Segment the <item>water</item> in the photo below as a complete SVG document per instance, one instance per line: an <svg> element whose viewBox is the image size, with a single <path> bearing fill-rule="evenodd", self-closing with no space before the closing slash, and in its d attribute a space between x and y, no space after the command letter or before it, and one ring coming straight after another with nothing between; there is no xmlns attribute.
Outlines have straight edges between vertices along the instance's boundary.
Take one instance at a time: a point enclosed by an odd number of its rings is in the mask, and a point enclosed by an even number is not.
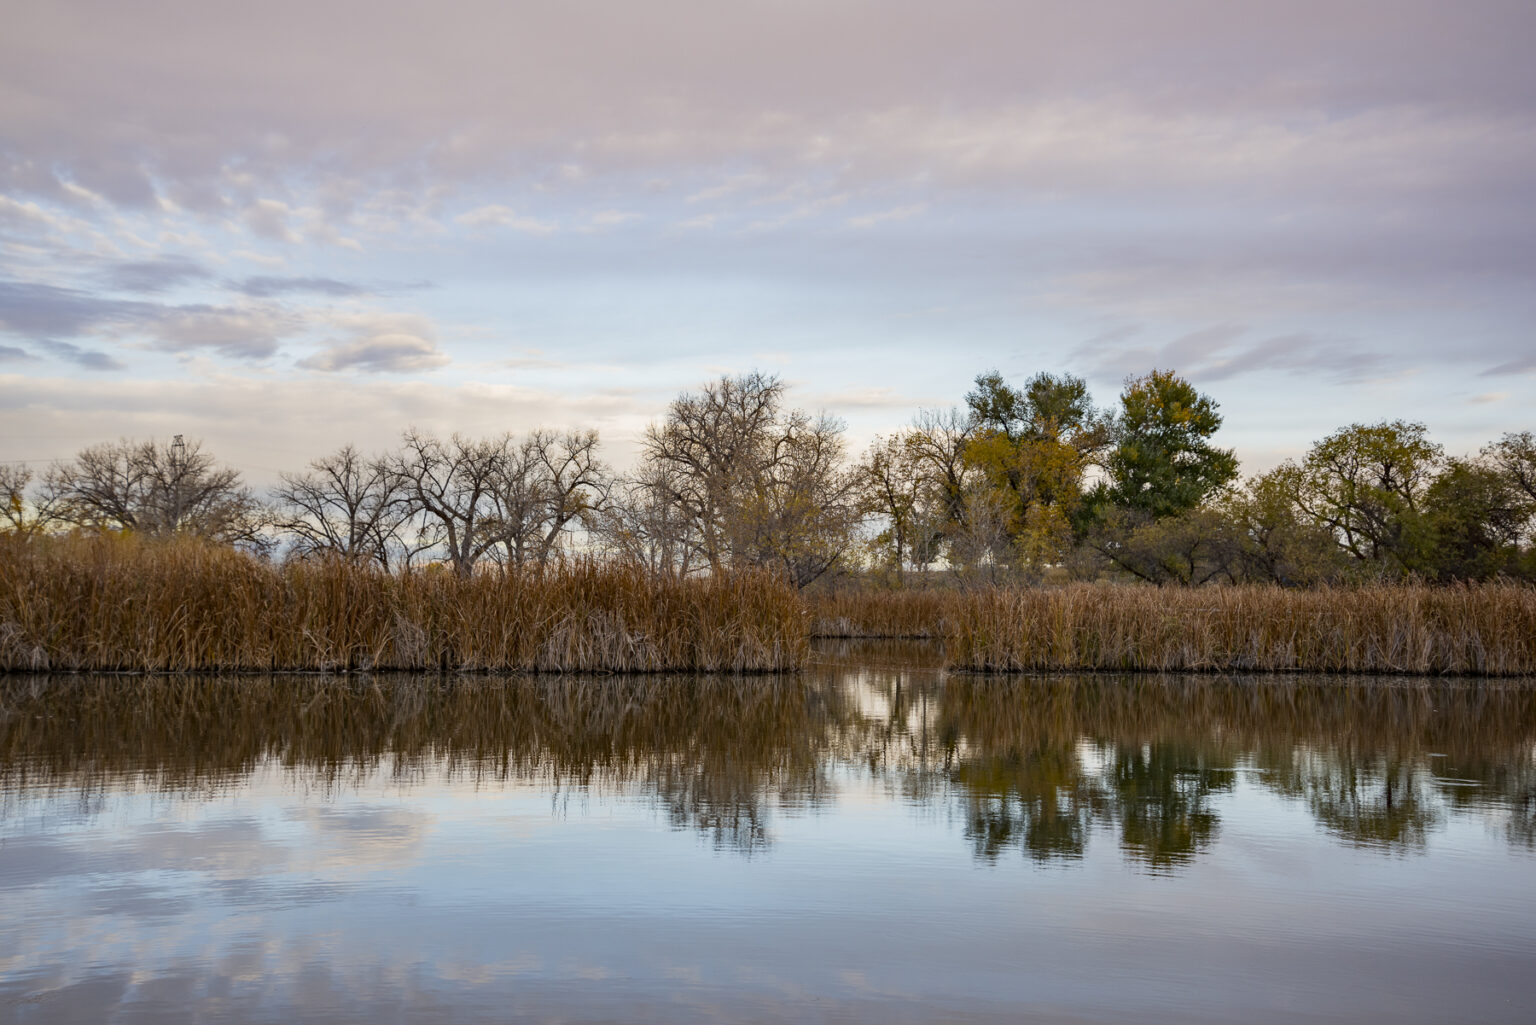
<svg viewBox="0 0 1536 1025"><path fill-rule="evenodd" d="M1447 1022L1529 1022L1536 993L1536 682L1247 677L944 677L923 645L829 645L797 680L705 678L0 679L0 1022L609 1022Z"/></svg>

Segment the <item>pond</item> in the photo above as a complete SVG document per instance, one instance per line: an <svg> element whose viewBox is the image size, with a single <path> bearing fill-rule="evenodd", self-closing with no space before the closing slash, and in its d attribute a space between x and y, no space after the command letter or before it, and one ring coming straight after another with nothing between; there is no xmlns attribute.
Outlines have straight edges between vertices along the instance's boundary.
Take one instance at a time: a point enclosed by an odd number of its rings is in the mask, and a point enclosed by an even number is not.
<svg viewBox="0 0 1536 1025"><path fill-rule="evenodd" d="M1526 1022L1536 995L1536 682L1371 677L975 676L941 673L935 650L919 643L826 643L799 677L0 677L0 1022L1294 1022Z"/></svg>

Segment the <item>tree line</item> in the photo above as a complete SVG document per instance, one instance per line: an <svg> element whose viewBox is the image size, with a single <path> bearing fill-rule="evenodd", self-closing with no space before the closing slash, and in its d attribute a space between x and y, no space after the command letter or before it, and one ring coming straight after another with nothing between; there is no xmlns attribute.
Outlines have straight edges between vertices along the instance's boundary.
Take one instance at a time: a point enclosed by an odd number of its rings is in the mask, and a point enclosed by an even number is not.
<svg viewBox="0 0 1536 1025"><path fill-rule="evenodd" d="M1114 407L1098 408L1081 377L1041 373L1016 386L995 372L979 375L961 407L920 411L909 424L850 459L841 420L791 407L782 380L759 372L721 378L678 396L644 434L638 466L622 475L602 460L596 431L539 429L522 436L439 437L411 428L392 451L369 455L345 445L260 496L195 442L123 441L92 446L38 474L21 465L0 465L4 524L10 532L124 531L153 537L190 534L284 558L336 557L392 570L438 564L467 577L479 568L541 566L579 552L631 560L661 574L718 573L745 567L773 567L801 587L846 577L895 586L942 581L994 583L1116 578L1160 583L1269 582L1292 586L1402 578L1441 581L1536 577L1536 442L1530 432L1509 433L1472 456L1450 458L1416 421L1341 426L1297 460L1243 479L1234 452L1212 442L1223 421L1218 404L1173 371L1155 370L1127 381Z"/></svg>

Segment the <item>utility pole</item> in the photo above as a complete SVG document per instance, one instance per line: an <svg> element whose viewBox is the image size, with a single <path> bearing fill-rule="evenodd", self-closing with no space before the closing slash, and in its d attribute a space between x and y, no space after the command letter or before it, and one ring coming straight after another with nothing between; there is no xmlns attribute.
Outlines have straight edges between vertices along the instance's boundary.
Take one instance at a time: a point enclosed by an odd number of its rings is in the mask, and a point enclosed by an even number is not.
<svg viewBox="0 0 1536 1025"><path fill-rule="evenodd" d="M183 435L175 434L170 449L170 464L173 492L172 505L173 518L170 526L173 533L180 529L182 517L182 474L185 463L186 448Z"/></svg>

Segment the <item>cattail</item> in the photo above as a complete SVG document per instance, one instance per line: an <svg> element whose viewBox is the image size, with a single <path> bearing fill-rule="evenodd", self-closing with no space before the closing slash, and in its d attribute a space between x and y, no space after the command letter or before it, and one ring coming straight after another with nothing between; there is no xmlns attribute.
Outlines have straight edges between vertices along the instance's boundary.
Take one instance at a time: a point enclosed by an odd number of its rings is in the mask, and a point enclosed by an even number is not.
<svg viewBox="0 0 1536 1025"><path fill-rule="evenodd" d="M636 566L579 558L548 567L488 572L463 577L431 567L391 575L371 566L331 559L271 564L238 551L188 539L151 541L107 535L33 539L0 538L0 670L128 672L450 670L458 671L783 672L800 667L808 652L809 617L796 589L777 574L753 571L693 579L651 574Z"/></svg>

